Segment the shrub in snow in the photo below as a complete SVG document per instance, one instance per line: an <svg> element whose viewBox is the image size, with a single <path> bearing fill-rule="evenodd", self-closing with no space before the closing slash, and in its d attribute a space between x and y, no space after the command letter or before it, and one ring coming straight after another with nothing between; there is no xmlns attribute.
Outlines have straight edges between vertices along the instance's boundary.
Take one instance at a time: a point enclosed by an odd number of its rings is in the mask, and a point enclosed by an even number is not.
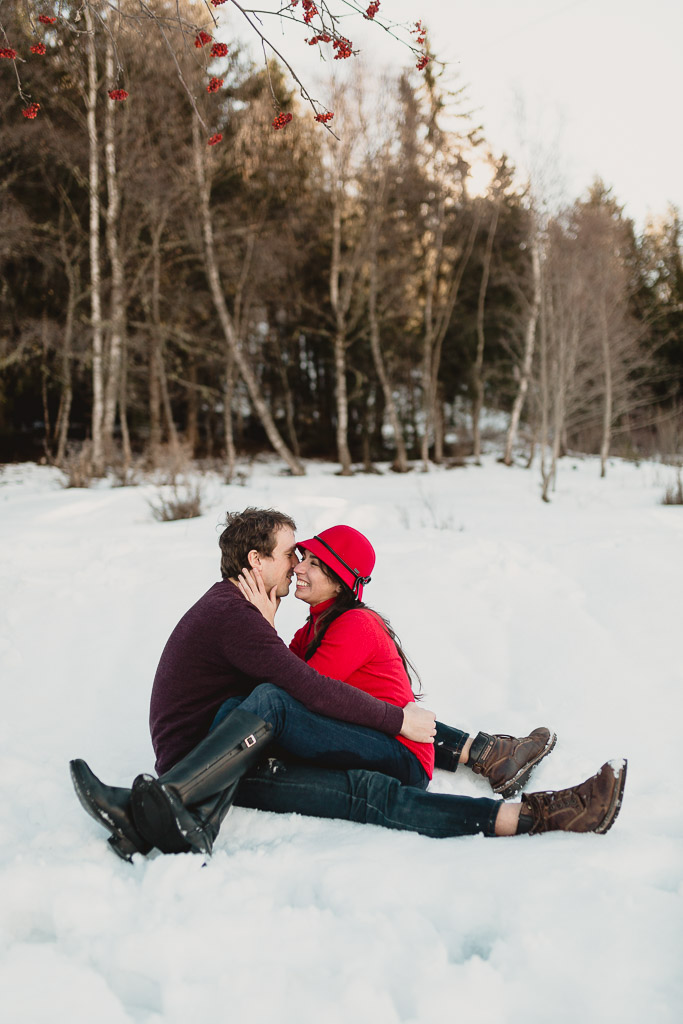
<svg viewBox="0 0 683 1024"><path fill-rule="evenodd" d="M199 483L189 483L181 485L174 485L169 495L161 489L156 500L149 502L153 517L158 521L162 522L199 517L202 513L203 492Z"/></svg>
<svg viewBox="0 0 683 1024"><path fill-rule="evenodd" d="M662 505L683 505L683 481L679 470L676 483L673 483L668 486L662 499Z"/></svg>
<svg viewBox="0 0 683 1024"><path fill-rule="evenodd" d="M84 442L79 445L73 444L69 445L60 467L65 475L64 488L88 488L93 481L92 456L92 447L90 442Z"/></svg>

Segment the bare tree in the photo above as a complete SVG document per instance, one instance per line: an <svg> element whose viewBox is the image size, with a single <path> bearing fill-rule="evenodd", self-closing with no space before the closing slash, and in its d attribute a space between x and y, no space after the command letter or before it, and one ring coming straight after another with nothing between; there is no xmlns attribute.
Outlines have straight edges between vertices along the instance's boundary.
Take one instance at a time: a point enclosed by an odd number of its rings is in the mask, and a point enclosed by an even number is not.
<svg viewBox="0 0 683 1024"><path fill-rule="evenodd" d="M97 122L98 75L94 23L91 7L87 4L84 9L84 17L88 35L86 40L87 68L86 102L89 149L89 198L90 284L92 347L93 399L92 408L92 469L97 476L103 473L105 464L103 421L104 415L105 371L103 354L104 336L102 309L100 249L100 195L99 172L99 136Z"/></svg>
<svg viewBox="0 0 683 1024"><path fill-rule="evenodd" d="M486 297L491 269L494 242L499 218L502 199L502 192L498 181L498 187L492 189L489 225L482 261L482 270L477 302L476 325L477 342L475 358L472 369L472 386L473 396L472 419L473 441L473 456L477 465L481 465L481 449L480 418L484 395L483 365L484 361L485 337L484 321Z"/></svg>
<svg viewBox="0 0 683 1024"><path fill-rule="evenodd" d="M240 344L233 320L227 306L216 259L210 201L211 190L210 175L206 165L206 144L202 141L197 119L193 117L192 126L193 152L202 235L204 264L211 295L223 332L226 344L246 386L252 403L273 448L287 464L293 475L303 475L304 469L301 463L287 446L279 432L253 372Z"/></svg>
<svg viewBox="0 0 683 1024"><path fill-rule="evenodd" d="M102 421L102 432L105 449L111 449L117 405L121 392L126 319L123 263L119 242L119 221L121 201L116 159L115 114L115 104L111 100L104 108L104 145L107 193L107 203L105 213L107 247L111 276L108 357ZM112 37L107 35L105 43L105 79L108 85L115 82L114 47ZM124 438L127 438L124 409L120 406L120 417ZM130 447L128 443L125 461L130 462Z"/></svg>
<svg viewBox="0 0 683 1024"><path fill-rule="evenodd" d="M518 384L511 412L510 420L507 432L503 460L504 464L510 466L512 462L512 452L517 438L522 411L526 400L532 374L537 328L541 304L542 291L541 284L541 243L537 216L532 208L530 212L529 244L531 271L530 294L526 300L526 311L524 322L522 355L518 368Z"/></svg>

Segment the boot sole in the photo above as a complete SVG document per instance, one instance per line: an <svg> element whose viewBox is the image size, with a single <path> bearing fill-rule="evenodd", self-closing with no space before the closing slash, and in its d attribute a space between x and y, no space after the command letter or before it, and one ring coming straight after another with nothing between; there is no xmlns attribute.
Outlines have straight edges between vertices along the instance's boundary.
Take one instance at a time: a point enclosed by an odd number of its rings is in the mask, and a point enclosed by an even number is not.
<svg viewBox="0 0 683 1024"><path fill-rule="evenodd" d="M618 773L617 778L609 808L603 820L594 830L595 833L602 834L606 833L612 826L617 817L621 807L625 785L627 770L627 760L624 759ZM610 767L614 770L610 761Z"/></svg>
<svg viewBox="0 0 683 1024"><path fill-rule="evenodd" d="M132 858L135 853L147 854L152 848L144 842L137 842L144 837L127 833L104 812L95 801L90 788L90 769L80 758L70 761L70 773L75 792L82 807L90 817L104 827L110 834L109 844L111 848L120 858L132 863Z"/></svg>
<svg viewBox="0 0 683 1024"><path fill-rule="evenodd" d="M134 781L131 796L131 810L136 827L147 841L164 853L174 853L197 852L189 843L181 829L167 797L158 781L148 776L140 776Z"/></svg>
<svg viewBox="0 0 683 1024"><path fill-rule="evenodd" d="M546 745L534 759L525 765L518 771L514 777L503 784L493 788L494 793L501 795L503 799L507 799L515 795L521 791L527 783L532 773L539 763L553 750L556 743L557 737L555 733L550 735Z"/></svg>

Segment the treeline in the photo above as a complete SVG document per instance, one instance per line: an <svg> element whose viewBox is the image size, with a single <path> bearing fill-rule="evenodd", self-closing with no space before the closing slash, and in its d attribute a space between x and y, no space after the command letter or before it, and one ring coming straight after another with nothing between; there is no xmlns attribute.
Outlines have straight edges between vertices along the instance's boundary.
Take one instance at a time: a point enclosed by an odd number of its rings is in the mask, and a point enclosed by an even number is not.
<svg viewBox="0 0 683 1024"><path fill-rule="evenodd" d="M516 184L507 160L493 161L487 194L472 195L469 172L473 156L486 148L464 111L464 98L429 73L381 83L366 72L328 99L334 137L290 91L278 66L256 67L235 45L208 70L175 24L167 23L164 36L132 20L93 20L86 7L81 32L68 34L51 25L43 35L46 53L22 66L23 85L42 97L39 117L22 119L7 59L2 64L0 291L0 438L4 459L45 457L61 465L78 449L94 474L144 456L152 466L168 448L223 459L229 478L238 454L271 446L297 474L305 457L333 457L347 474L354 464L388 460L401 472L413 460L438 461L481 451L481 417L484 407L509 412L507 462L524 423L526 441L540 450L546 489L563 449L578 448L607 455L616 446L673 445L683 391L683 270L680 215L672 209L640 235L601 181L565 210L549 209L542 194ZM27 55L36 38L20 4L3 26L16 51ZM295 115L281 130L271 126L280 111ZM217 115L220 143L206 144ZM127 100L110 99L109 90L126 86ZM468 424L466 446L458 429L465 411ZM192 109L180 75L197 101Z"/></svg>

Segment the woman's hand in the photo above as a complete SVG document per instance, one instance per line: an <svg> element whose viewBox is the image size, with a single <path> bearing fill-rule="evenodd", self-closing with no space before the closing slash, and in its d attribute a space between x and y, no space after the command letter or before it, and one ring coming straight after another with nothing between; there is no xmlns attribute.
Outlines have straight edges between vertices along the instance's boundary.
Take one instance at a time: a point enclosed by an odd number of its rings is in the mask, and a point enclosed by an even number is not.
<svg viewBox="0 0 683 1024"><path fill-rule="evenodd" d="M236 580L239 588L248 601L254 605L274 628L275 615L281 599L276 596L276 586L267 591L263 582L262 574L258 568L251 570L244 568Z"/></svg>
<svg viewBox="0 0 683 1024"><path fill-rule="evenodd" d="M418 706L415 702L410 702L403 708L404 716L403 726L399 735L416 742L423 743L433 743L436 732L436 717L434 713Z"/></svg>

